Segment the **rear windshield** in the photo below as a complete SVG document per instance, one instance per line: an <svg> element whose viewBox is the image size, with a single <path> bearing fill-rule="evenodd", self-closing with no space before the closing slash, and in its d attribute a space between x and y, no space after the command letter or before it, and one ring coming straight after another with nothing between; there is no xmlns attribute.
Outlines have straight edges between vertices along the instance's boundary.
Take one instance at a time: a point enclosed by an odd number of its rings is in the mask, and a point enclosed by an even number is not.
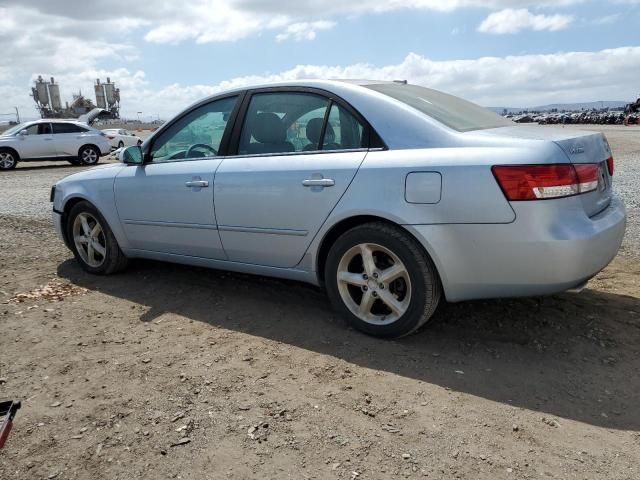
<svg viewBox="0 0 640 480"><path fill-rule="evenodd" d="M381 83L377 84L363 85L368 88L386 95L406 104L416 109L443 124L455 130L462 132L514 125L512 122L487 109L457 97L434 90L422 87L400 83Z"/></svg>

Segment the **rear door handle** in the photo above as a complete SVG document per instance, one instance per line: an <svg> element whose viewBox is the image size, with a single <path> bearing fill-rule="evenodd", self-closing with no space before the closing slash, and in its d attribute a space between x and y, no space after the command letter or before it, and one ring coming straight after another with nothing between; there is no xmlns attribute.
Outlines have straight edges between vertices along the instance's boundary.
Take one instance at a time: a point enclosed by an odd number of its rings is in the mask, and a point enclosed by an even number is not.
<svg viewBox="0 0 640 480"><path fill-rule="evenodd" d="M330 187L335 185L335 181L333 179L325 178L322 178L318 179L307 179L303 180L302 185L306 187Z"/></svg>
<svg viewBox="0 0 640 480"><path fill-rule="evenodd" d="M202 188L207 187L209 186L209 182L205 180L191 180L193 181L188 181L185 183L186 187L191 188Z"/></svg>

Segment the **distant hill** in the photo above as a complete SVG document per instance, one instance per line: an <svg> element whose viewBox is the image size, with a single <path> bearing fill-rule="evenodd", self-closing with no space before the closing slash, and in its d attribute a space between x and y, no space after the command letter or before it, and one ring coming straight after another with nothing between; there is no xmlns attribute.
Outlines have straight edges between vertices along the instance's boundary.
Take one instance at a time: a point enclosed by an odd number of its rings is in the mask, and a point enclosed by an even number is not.
<svg viewBox="0 0 640 480"><path fill-rule="evenodd" d="M490 107L488 108L496 112L501 113L505 110L509 113L516 113L524 111L537 111L541 112L554 110L563 111L561 110L571 111L590 110L608 108L624 108L624 106L630 102L623 101L595 101L597 102L576 103L554 104L532 107Z"/></svg>

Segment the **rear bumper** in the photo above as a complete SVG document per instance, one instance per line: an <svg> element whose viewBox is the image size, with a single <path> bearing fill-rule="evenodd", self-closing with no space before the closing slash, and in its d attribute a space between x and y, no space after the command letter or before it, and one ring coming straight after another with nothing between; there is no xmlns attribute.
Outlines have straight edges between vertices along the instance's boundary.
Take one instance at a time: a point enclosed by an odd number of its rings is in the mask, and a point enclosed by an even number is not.
<svg viewBox="0 0 640 480"><path fill-rule="evenodd" d="M112 147L110 142L106 141L107 142L102 142L99 146L101 156L103 156L107 155L111 153Z"/></svg>
<svg viewBox="0 0 640 480"><path fill-rule="evenodd" d="M594 217L587 217L579 198L575 197L541 202L511 202L517 217L511 224L439 225L406 226L423 244L434 260L440 274L447 300L454 301L488 298L543 295L556 293L579 287L609 264L619 250L626 227L626 215L623 203L615 195L606 209Z"/></svg>

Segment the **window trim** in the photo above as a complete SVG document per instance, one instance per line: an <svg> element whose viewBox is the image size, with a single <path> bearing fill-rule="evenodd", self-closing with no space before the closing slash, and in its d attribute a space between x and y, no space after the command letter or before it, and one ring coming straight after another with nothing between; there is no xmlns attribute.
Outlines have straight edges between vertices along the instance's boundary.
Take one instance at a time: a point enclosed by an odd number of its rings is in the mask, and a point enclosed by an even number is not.
<svg viewBox="0 0 640 480"><path fill-rule="evenodd" d="M265 87L246 90L233 129L228 147L227 157L231 158L287 156L318 154L324 154L378 150L387 150L388 148L370 124L353 106L337 95L329 91L315 87L293 86L278 86L276 87ZM303 93L314 94L325 98L328 103L321 134L320 143L323 139L331 107L334 103L343 108L352 115L362 124L364 143L368 146L355 149L329 150L253 154L238 154L239 145L242 129L251 100L254 95L266 93ZM372 147L372 140L377 144Z"/></svg>
<svg viewBox="0 0 640 480"><path fill-rule="evenodd" d="M161 126L146 144L144 144L142 165L149 164L159 164L202 160L221 159L226 157L229 146L229 141L237 119L238 113L246 95L246 91L236 91L220 95L213 98L209 97L196 103L168 122ZM227 98L238 97L231 112L224 131L218 151L218 155L209 157L199 157L196 159L179 159L163 162L158 162L154 163L151 157L151 152L154 144L164 131L197 109L211 103L226 99Z"/></svg>

